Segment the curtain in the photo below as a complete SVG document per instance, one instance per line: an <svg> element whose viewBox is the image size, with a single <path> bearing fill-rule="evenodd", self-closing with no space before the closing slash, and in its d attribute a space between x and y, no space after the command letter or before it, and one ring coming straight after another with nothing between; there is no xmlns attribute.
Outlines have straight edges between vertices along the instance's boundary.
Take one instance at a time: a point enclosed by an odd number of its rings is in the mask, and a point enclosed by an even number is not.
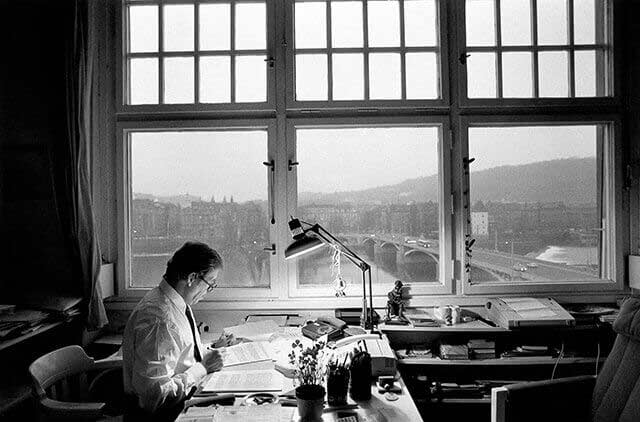
<svg viewBox="0 0 640 422"><path fill-rule="evenodd" d="M81 281L83 294L87 304L86 325L87 329L94 330L106 325L107 319L98 280L101 262L101 255L97 237L93 210L90 173L91 165L92 135L97 132L94 127L92 116L96 99L96 63L98 40L94 19L96 7L103 2L92 0L73 0L73 27L68 39L66 63L67 147L64 151L65 173L64 196L67 200L62 206L67 208L60 214L66 216L72 257Z"/></svg>

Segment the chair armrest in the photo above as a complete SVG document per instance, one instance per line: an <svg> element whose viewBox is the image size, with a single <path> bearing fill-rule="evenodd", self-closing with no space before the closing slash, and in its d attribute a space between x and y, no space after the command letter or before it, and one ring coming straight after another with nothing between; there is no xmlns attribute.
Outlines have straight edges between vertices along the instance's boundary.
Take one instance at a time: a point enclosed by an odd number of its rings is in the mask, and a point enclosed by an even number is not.
<svg viewBox="0 0 640 422"><path fill-rule="evenodd" d="M90 418L99 418L105 416L104 409L106 405L105 403L93 403L71 402L64 402L46 398L42 398L40 402L46 414L52 417L66 419L81 418L85 419Z"/></svg>
<svg viewBox="0 0 640 422"><path fill-rule="evenodd" d="M542 420L548 421L589 420L591 408L590 404L595 384L596 377L591 375L530 382L514 384L492 389L492 404L491 408L492 422Z"/></svg>

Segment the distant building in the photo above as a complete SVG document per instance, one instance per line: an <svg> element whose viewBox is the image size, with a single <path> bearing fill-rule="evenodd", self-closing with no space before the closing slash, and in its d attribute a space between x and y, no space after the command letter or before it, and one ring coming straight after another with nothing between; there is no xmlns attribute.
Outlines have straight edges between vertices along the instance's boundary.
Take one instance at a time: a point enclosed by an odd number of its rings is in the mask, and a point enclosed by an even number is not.
<svg viewBox="0 0 640 422"><path fill-rule="evenodd" d="M489 232L489 213L485 211L471 211L471 218L472 234L478 236L488 236Z"/></svg>

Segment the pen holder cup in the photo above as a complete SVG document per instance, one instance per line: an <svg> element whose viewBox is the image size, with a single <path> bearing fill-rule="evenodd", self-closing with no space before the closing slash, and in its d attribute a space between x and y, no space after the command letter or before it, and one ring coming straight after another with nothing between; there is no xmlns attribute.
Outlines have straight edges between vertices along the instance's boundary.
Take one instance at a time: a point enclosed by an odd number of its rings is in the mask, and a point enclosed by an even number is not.
<svg viewBox="0 0 640 422"><path fill-rule="evenodd" d="M349 370L344 367L338 367L337 369L329 371L327 378L327 398L329 406L342 406L347 404L347 396L349 381Z"/></svg>
<svg viewBox="0 0 640 422"><path fill-rule="evenodd" d="M303 385L296 388L296 394L298 411L300 418L300 422L318 422L322 421L322 416L324 405L325 388L319 385Z"/></svg>
<svg viewBox="0 0 640 422"><path fill-rule="evenodd" d="M355 401L365 401L371 399L371 388L372 368L370 355L366 352L357 352L351 361L350 372L350 388L349 393L351 398Z"/></svg>

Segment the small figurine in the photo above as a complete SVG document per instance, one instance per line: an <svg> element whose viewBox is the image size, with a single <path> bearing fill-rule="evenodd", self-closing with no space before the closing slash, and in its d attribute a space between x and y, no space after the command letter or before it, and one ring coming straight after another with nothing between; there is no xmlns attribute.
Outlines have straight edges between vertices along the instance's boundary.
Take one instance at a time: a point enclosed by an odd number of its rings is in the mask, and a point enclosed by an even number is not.
<svg viewBox="0 0 640 422"><path fill-rule="evenodd" d="M403 284L401 280L396 280L393 290L388 293L387 310L386 308L385 322L391 324L404 325L410 323L405 316L404 318L404 301L402 295Z"/></svg>

